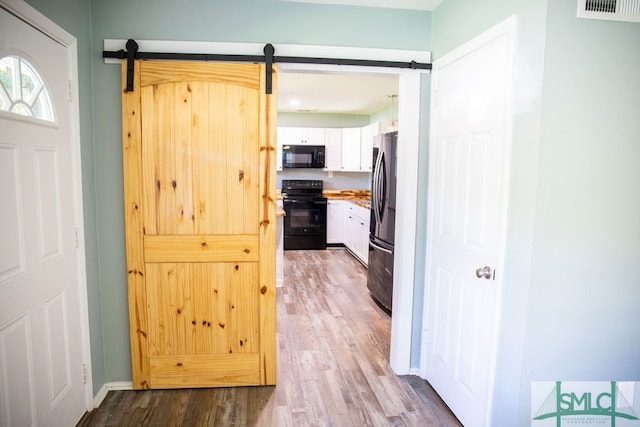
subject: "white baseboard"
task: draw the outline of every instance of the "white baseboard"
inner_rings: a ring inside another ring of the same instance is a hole
[[[421,372],[419,368],[410,368],[409,373],[411,375],[419,376],[420,378]]]
[[[124,381],[122,382],[115,382],[105,383],[94,397],[94,408],[98,408],[107,395],[108,392],[114,390],[132,390],[133,388],[132,382],[128,381]]]

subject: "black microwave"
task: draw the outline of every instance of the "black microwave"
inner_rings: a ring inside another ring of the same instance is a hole
[[[321,169],[325,167],[325,146],[313,145],[284,145],[282,151],[282,160],[283,168],[317,168]]]

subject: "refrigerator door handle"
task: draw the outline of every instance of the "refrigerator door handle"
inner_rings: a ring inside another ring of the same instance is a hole
[[[381,156],[379,178],[379,182],[380,182],[379,186],[381,191],[381,195],[378,199],[379,207],[379,211],[378,215],[380,219],[380,224],[383,218],[386,200],[387,186],[386,161],[384,151]]]
[[[373,201],[373,209],[376,221],[379,225],[381,223],[380,208],[380,172],[383,155],[383,152],[380,151],[377,157],[374,171],[374,177],[373,181],[375,188],[372,189]]]
[[[390,254],[394,253],[390,250],[377,245],[370,241],[369,242],[370,247],[372,247],[386,253]]]

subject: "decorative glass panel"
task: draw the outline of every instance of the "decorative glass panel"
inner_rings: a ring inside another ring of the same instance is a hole
[[[43,80],[32,65],[23,58],[16,56],[5,56],[0,61],[0,110],[47,121],[54,122],[53,106],[51,102],[51,98]]]

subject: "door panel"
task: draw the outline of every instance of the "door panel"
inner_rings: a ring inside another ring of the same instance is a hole
[[[204,387],[275,384],[275,98],[264,93],[264,66],[258,65],[166,62],[156,63],[147,61],[136,63],[134,91],[123,95],[126,221],[133,373],[135,388]],[[123,80],[127,69],[123,64]]]
[[[507,180],[509,167],[510,137],[511,25],[504,25],[462,50],[444,58],[434,69],[434,136],[431,149],[432,165],[430,236],[428,261],[429,271],[426,305],[427,320],[423,359],[425,377],[465,426],[488,426],[494,370],[502,271],[506,214]],[[484,266],[490,267],[485,277]]]

